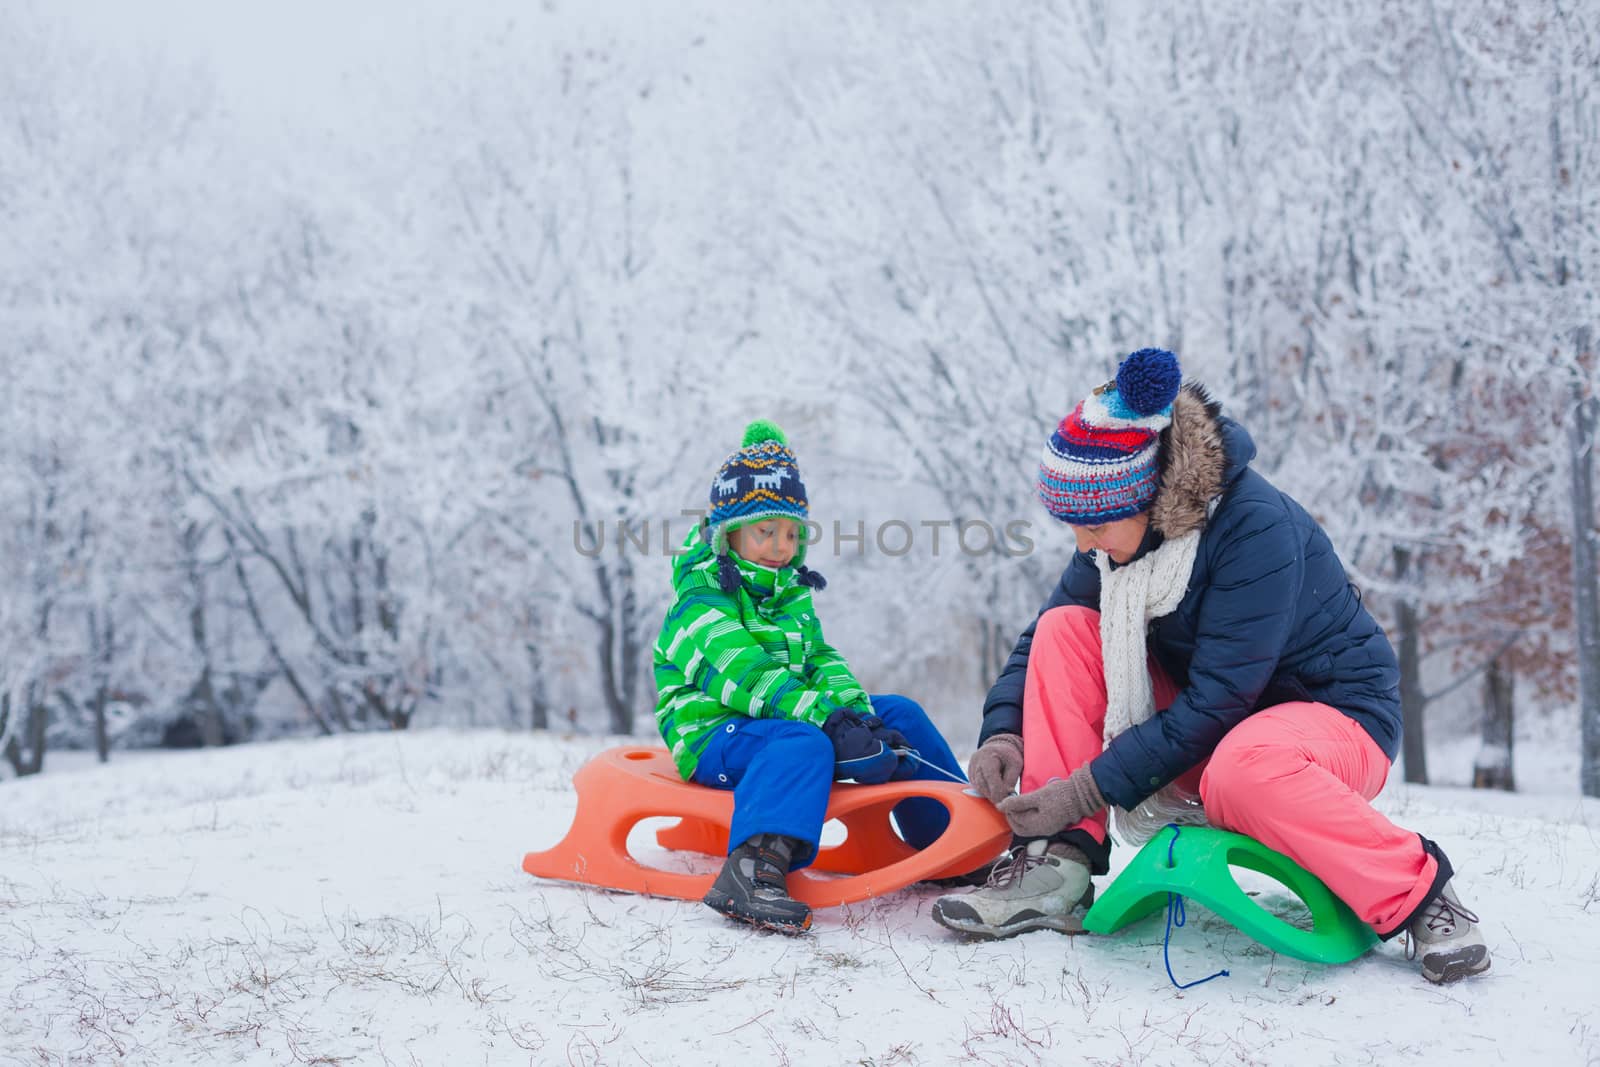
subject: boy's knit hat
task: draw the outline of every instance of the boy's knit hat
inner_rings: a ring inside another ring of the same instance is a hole
[[[785,518],[804,524],[808,517],[808,501],[795,456],[782,430],[770,420],[755,420],[746,427],[740,448],[725,459],[712,483],[706,525],[713,551],[722,559],[723,586],[728,586],[730,574],[737,589],[736,568],[728,558],[727,536],[734,530],[770,518]],[[798,567],[802,582],[820,588],[821,577],[804,568],[805,542],[804,536],[791,566]]]
[[[1038,493],[1047,510],[1058,519],[1071,525],[1097,525],[1136,515],[1151,506],[1158,491],[1160,434],[1171,422],[1171,406],[1181,386],[1181,371],[1176,356],[1167,350],[1148,348],[1131,353],[1119,366],[1115,380],[1098,387],[1061,422],[1046,444],[1040,467]]]

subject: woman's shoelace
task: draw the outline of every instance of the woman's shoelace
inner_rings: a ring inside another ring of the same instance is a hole
[[[1479,918],[1473,913],[1458,904],[1452,904],[1441,894],[1424,909],[1425,924],[1430,931],[1435,931],[1461,920],[1475,924],[1479,922]]]
[[[1012,849],[1003,857],[996,861],[985,884],[985,888],[1008,886],[1020,879],[1030,870],[1045,863],[1047,853],[1043,852],[1036,855],[1028,853],[1026,844]]]
[[[1477,915],[1459,904],[1452,904],[1441,894],[1425,905],[1421,916],[1425,925],[1429,931],[1437,931],[1456,924],[1462,920],[1476,925],[1480,921]],[[1408,929],[1406,936],[1406,959],[1414,959],[1417,951],[1416,939]]]

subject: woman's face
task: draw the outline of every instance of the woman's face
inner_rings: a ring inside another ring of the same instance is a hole
[[[1103,551],[1118,565],[1126,564],[1137,551],[1149,526],[1149,516],[1147,512],[1100,525],[1088,526],[1077,525],[1073,527],[1079,551],[1086,552],[1096,549]]]
[[[733,531],[728,537],[729,547],[743,559],[767,568],[776,569],[787,566],[796,554],[799,546],[799,523],[786,519],[768,519]]]

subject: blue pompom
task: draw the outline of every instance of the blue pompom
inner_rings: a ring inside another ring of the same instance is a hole
[[[800,584],[820,592],[827,588],[827,580],[819,573],[802,564],[796,568],[797,579]]]
[[[1116,377],[1118,395],[1126,405],[1141,416],[1148,416],[1166,409],[1175,400],[1182,381],[1181,370],[1176,356],[1166,349],[1144,348],[1132,353],[1119,366]]]

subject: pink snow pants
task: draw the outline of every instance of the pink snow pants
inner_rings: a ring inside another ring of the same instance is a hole
[[[1426,852],[1418,835],[1395,826],[1368,803],[1384,786],[1391,763],[1363,727],[1330,705],[1297,701],[1260,710],[1232,729],[1204,762],[1178,779],[1201,796],[1210,824],[1254,838],[1289,857],[1315,875],[1383,936],[1391,933],[1426,900],[1438,869],[1438,861]],[[1037,624],[1027,670],[1023,710],[1024,766],[1020,789],[1028,792],[1070,772],[1100,754],[1107,703],[1097,611],[1066,605],[1046,611]],[[1149,663],[1156,708],[1166,709],[1176,697],[1177,688],[1152,657]],[[1106,811],[1076,825],[1102,843],[1106,837]]]

